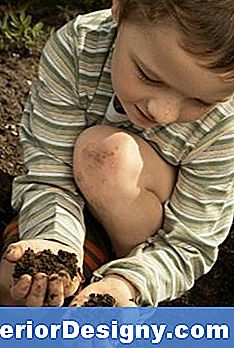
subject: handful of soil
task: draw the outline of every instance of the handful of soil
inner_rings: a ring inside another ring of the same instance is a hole
[[[104,295],[96,293],[93,293],[89,295],[89,299],[83,303],[82,307],[116,307],[116,301],[114,297],[112,295],[108,294],[104,294]]]
[[[40,272],[50,275],[58,272],[62,270],[66,271],[70,276],[72,280],[76,276],[79,271],[79,269],[77,265],[77,261],[76,254],[68,252],[63,250],[59,250],[57,254],[52,253],[51,249],[46,249],[40,252],[36,253],[29,247],[25,252],[22,258],[16,263],[13,275],[13,278],[17,281],[21,275],[26,274],[33,276],[37,273]]]

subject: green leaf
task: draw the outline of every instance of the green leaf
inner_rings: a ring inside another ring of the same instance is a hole
[[[35,24],[33,28],[33,30],[38,31],[38,32],[41,31],[44,26],[45,25],[41,22],[39,22]]]
[[[20,13],[20,21],[23,22],[24,22],[25,18],[26,14],[25,16],[25,11],[22,10]]]

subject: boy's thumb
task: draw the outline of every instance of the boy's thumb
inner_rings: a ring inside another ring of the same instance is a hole
[[[17,261],[23,256],[25,249],[22,244],[23,243],[19,244],[16,243],[14,244],[9,245],[5,252],[3,256],[3,260],[4,259],[10,262],[15,262]]]

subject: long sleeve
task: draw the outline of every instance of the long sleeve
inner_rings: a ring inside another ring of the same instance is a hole
[[[83,213],[84,202],[83,198],[74,182],[72,169],[74,144],[76,139],[83,130],[102,121],[113,92],[111,83],[110,72],[112,49],[116,34],[116,24],[113,20],[109,9],[77,17],[58,30],[48,41],[42,53],[39,68],[38,78],[31,92],[22,118],[20,136],[24,152],[25,163],[28,170],[26,175],[16,178],[14,185],[12,202],[15,209],[19,211],[19,231],[21,239],[37,238],[55,240],[75,248],[80,256],[80,266],[83,260],[83,246],[85,235],[85,227]]]
[[[85,235],[85,227],[83,213],[84,201],[73,179],[73,152],[76,139],[84,129],[101,122],[103,118],[113,92],[111,83],[110,70],[112,47],[116,34],[116,24],[112,18],[110,9],[76,17],[52,35],[43,50],[39,66],[38,79],[30,94],[22,119],[20,137],[24,152],[25,163],[28,170],[26,175],[16,178],[14,185],[12,202],[15,209],[19,211],[19,231],[21,239],[37,238],[55,240],[76,249],[80,259],[80,267],[83,262],[83,247]]]
[[[68,24],[50,38],[44,50],[40,61],[38,79],[30,94],[21,123],[21,138],[26,164],[28,170],[27,174],[14,180],[13,204],[16,209],[20,211],[19,228],[20,238],[25,239],[34,238],[53,239],[77,249],[82,261],[83,257],[83,245],[85,234],[85,230],[83,218],[83,200],[77,189],[73,180],[72,167],[72,159],[75,140],[79,132],[83,130],[85,123],[85,114],[80,104],[76,85],[78,79],[75,61],[76,57],[73,51],[73,38],[72,25]]]
[[[138,290],[137,303],[142,306],[156,306],[160,301],[171,300],[178,297],[193,286],[196,279],[210,270],[217,258],[218,246],[226,239],[233,218],[234,204],[234,123],[233,114],[222,123],[213,129],[218,128],[208,133],[180,163],[177,183],[171,198],[165,205],[165,217],[162,229],[156,234],[145,242],[139,245],[125,258],[113,261],[103,266],[95,272],[93,282],[106,275],[115,274],[123,276]]]

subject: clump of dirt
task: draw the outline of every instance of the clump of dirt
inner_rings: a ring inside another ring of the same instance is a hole
[[[62,270],[68,272],[72,280],[76,276],[79,271],[77,264],[77,259],[75,254],[63,250],[59,250],[57,254],[52,253],[50,249],[46,249],[40,252],[36,253],[29,247],[25,252],[22,258],[16,263],[14,272],[12,277],[17,281],[21,275],[26,274],[33,276],[37,273],[40,272],[50,275],[58,272]]]
[[[88,300],[83,303],[82,307],[116,307],[116,302],[115,298],[111,295],[106,293],[107,294],[92,293],[89,296]]]

